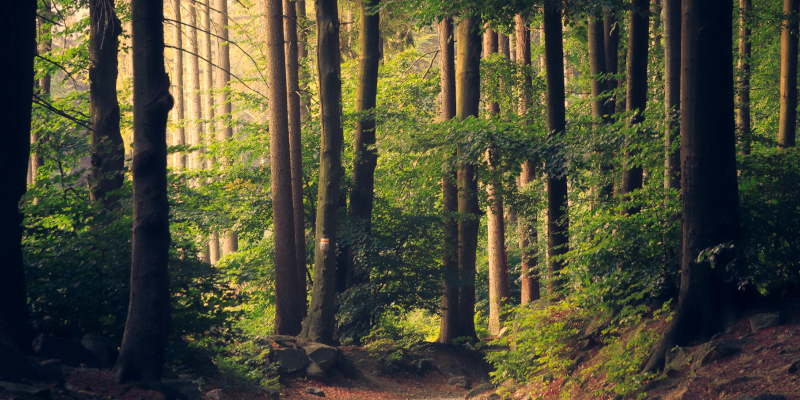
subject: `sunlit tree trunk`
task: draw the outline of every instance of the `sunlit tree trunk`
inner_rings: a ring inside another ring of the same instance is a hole
[[[664,367],[665,353],[677,346],[686,346],[693,342],[706,340],[722,330],[731,309],[730,295],[735,290],[727,280],[725,267],[734,257],[730,250],[721,249],[715,256],[716,265],[712,265],[709,259],[698,261],[701,252],[725,244],[737,244],[740,232],[736,162],[736,136],[734,120],[734,95],[732,43],[732,2],[725,0],[684,0],[682,9],[681,56],[681,137],[682,237],[683,249],[680,293],[677,308],[669,326],[654,348],[644,369],[651,372]]]
[[[675,141],[680,137],[679,122],[680,100],[680,72],[681,58],[680,54],[681,30],[681,0],[664,0],[663,18],[664,22],[664,54],[665,66],[664,70],[665,102],[665,110],[667,114],[667,125],[665,137],[666,156],[665,161],[665,177],[664,184],[665,188],[680,189],[680,149],[673,149]]]
[[[458,249],[460,289],[459,300],[458,336],[476,338],[474,322],[476,257],[479,226],[479,216],[478,189],[475,164],[463,163],[459,166],[458,179],[459,244]],[[457,26],[456,90],[456,116],[460,121],[470,117],[478,117],[480,105],[480,64],[481,42],[479,18],[474,16],[463,19]]]
[[[173,114],[173,122],[176,126],[173,135],[172,145],[177,146],[182,146],[186,144],[185,129],[184,119],[185,119],[184,89],[183,52],[183,35],[181,11],[181,0],[171,0],[174,13],[174,18],[177,22],[173,26],[174,49],[173,50],[174,66],[172,79],[174,83],[172,93],[175,100],[175,111]],[[186,154],[182,151],[173,154],[173,163],[175,169],[182,170],[186,168]]]
[[[133,225],[131,287],[128,315],[119,356],[114,369],[117,381],[161,381],[170,321],[170,306],[168,260],[170,240],[167,191],[167,154],[166,129],[169,112],[173,105],[173,99],[169,92],[170,86],[164,60],[163,0],[132,0],[133,65],[134,135],[132,170],[133,180]]]
[[[739,0],[740,13],[739,26],[739,47],[738,70],[739,83],[737,95],[737,126],[739,133],[739,150],[740,154],[745,155],[750,154],[751,142],[750,90],[751,56],[751,40],[752,0]]]
[[[780,106],[778,143],[781,148],[793,147],[795,143],[797,120],[797,79],[798,57],[798,8],[800,4],[800,0],[783,0],[783,11],[785,18],[782,24],[781,42]]]
[[[550,137],[556,140],[565,133],[565,108],[564,99],[565,95],[564,76],[562,22],[562,11],[559,4],[552,4],[544,7],[544,29],[547,107],[547,126]],[[569,222],[567,212],[567,195],[568,189],[566,171],[560,173],[556,172],[566,167],[548,159],[546,185],[548,203],[547,240],[547,265],[550,276],[548,288],[551,296],[556,296],[561,284],[561,280],[558,275],[566,262],[556,258],[568,252],[568,238]]]
[[[307,27],[306,4],[305,0],[294,0],[296,12],[298,47],[298,58],[300,66],[299,77],[299,89],[301,94],[300,99],[301,121],[308,121],[309,105],[306,100],[307,94],[306,82],[309,77],[306,71],[302,66],[308,54],[307,33],[306,31]]]
[[[4,179],[3,188],[0,192],[0,278],[0,340],[10,341],[24,349],[29,348],[33,331],[29,325],[26,286],[24,273],[22,243],[22,228],[23,216],[19,211],[19,201],[26,191],[27,170],[29,166],[31,119],[34,72],[34,58],[36,51],[36,1],[12,1],[4,5],[0,17],[0,47],[7,62],[0,63],[0,94],[0,141],[0,175]]]
[[[443,295],[438,343],[449,343],[457,337],[457,330],[459,310],[459,288],[458,265],[458,224],[454,214],[458,211],[458,192],[456,184],[456,171],[451,170],[445,172],[442,183],[444,230],[442,268],[443,272]],[[453,30],[453,24],[451,18],[446,18],[438,24],[438,38],[440,54],[440,82],[441,86],[440,121],[448,121],[456,116],[456,98]]]
[[[336,235],[340,182],[344,172],[341,163],[341,150],[343,139],[343,133],[340,119],[341,113],[341,77],[339,37],[339,21],[336,0],[316,0],[317,40],[317,58],[322,129],[315,241],[315,263],[312,298],[307,317],[303,325],[302,336],[307,337],[314,341],[332,344],[335,321],[336,270]]]
[[[204,59],[203,64],[203,72],[202,114],[204,121],[205,144],[209,146],[213,144],[215,138],[214,133],[215,128],[214,123],[215,112],[214,101],[214,87],[213,76],[215,68],[213,64],[212,47],[213,42],[211,32],[211,0],[202,0],[200,18],[202,32],[201,35],[201,54]],[[218,232],[212,231],[207,244],[208,250],[207,254],[208,262],[215,263],[220,259],[220,244]],[[205,161],[205,169],[212,169],[215,162],[214,157],[208,156]]]
[[[188,9],[187,25],[189,44],[189,53],[187,57],[189,61],[187,70],[188,76],[188,107],[189,145],[196,147],[202,145],[203,127],[200,121],[202,117],[200,82],[200,73],[199,52],[200,46],[198,32],[197,3],[187,5]],[[201,169],[201,150],[195,149],[189,153],[189,168],[196,170]]]

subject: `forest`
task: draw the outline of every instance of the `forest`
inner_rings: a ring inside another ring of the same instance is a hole
[[[334,398],[641,399],[800,399],[800,300],[800,153],[797,149],[799,0],[12,0],[0,6],[0,175],[6,180],[0,193],[0,399],[194,399],[311,398],[320,395]],[[364,384],[376,393],[336,395]],[[77,375],[107,380],[82,387]],[[391,397],[410,385],[426,390]],[[755,368],[773,372],[751,377]]]

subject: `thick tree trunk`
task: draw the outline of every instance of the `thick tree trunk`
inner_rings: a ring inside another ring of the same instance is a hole
[[[535,274],[537,263],[535,248],[538,239],[536,228],[536,215],[519,218],[519,225],[520,247],[523,252],[521,278],[521,304],[526,304],[540,298],[539,278]],[[531,65],[531,41],[527,18],[521,15],[515,15],[515,36],[517,60],[526,68]],[[527,90],[532,85],[532,77],[526,73],[524,79],[524,90],[520,90],[519,116],[526,116],[532,101]],[[523,164],[519,182],[521,188],[535,179],[535,165],[533,160],[528,160]]]
[[[184,91],[183,50],[183,39],[181,9],[181,0],[171,0],[174,13],[174,19],[178,22],[173,25],[174,51],[173,49],[174,67],[172,79],[174,81],[173,90],[173,97],[175,100],[175,111],[173,114],[174,119],[173,121],[176,126],[173,136],[172,145],[177,146],[182,146],[186,144],[186,133],[184,121],[185,117]],[[186,154],[182,151],[173,154],[173,164],[176,169],[181,170],[186,169]]]
[[[783,12],[786,19],[782,22],[781,41],[780,106],[778,143],[781,148],[793,147],[795,143],[797,120],[797,80],[798,58],[798,9],[800,5],[800,0],[783,0]]]
[[[737,94],[737,128],[739,133],[738,137],[740,154],[745,155],[750,154],[751,142],[750,92],[750,78],[751,68],[750,64],[751,52],[751,42],[752,0],[739,0],[740,13],[739,26],[739,49],[738,68],[739,84]]]
[[[376,139],[376,124],[374,115],[366,114],[356,122],[353,169],[353,188],[350,194],[349,214],[356,229],[362,229],[366,237],[370,236],[374,191],[374,172],[377,165],[378,153],[375,147]],[[380,20],[377,8],[379,0],[360,0],[359,57],[359,78],[356,101],[356,112],[372,113],[376,106],[378,82],[378,71],[381,57],[380,48]],[[350,247],[348,256],[347,287],[368,280],[368,272],[363,276],[355,276],[352,249]]]
[[[632,8],[630,12],[629,29],[627,80],[626,111],[635,113],[629,122],[632,126],[643,122],[647,99],[647,71],[649,36],[649,0],[631,0]],[[622,194],[627,194],[642,187],[643,179],[643,170],[641,166],[628,164],[635,153],[627,153],[626,165],[623,169],[621,189]],[[630,208],[625,212],[631,214],[638,212],[638,208]]]
[[[271,184],[273,211],[273,234],[275,253],[275,334],[284,335],[296,335],[300,333],[304,310],[299,309],[306,304],[300,297],[301,293],[298,289],[298,279],[297,255],[295,248],[294,221],[292,190],[287,98],[287,93],[283,25],[283,7],[282,0],[264,0],[266,20],[267,70],[269,109]]]
[[[188,5],[188,19],[187,21],[189,38],[188,71],[188,107],[189,145],[196,147],[202,145],[203,127],[200,121],[202,118],[199,58],[198,58],[200,46],[198,32],[197,3]],[[200,150],[195,150],[190,152],[188,157],[189,161],[189,168],[196,170],[202,168],[201,161],[202,154]]]
[[[451,170],[445,173],[442,182],[444,229],[442,268],[443,268],[443,292],[439,337],[437,341],[441,343],[449,343],[456,338],[459,312],[459,288],[457,246],[458,240],[458,224],[454,214],[458,211],[458,193],[456,183],[457,177],[456,172]],[[438,38],[440,54],[440,83],[441,87],[440,122],[448,121],[456,116],[456,98],[453,29],[453,24],[451,18],[445,18],[438,24]]]
[[[681,59],[680,55],[681,47],[681,0],[664,0],[663,18],[664,22],[664,53],[665,67],[664,71],[665,99],[665,110],[667,114],[667,126],[665,134],[665,145],[666,151],[664,188],[680,189],[680,149],[673,150],[675,141],[680,137],[679,115],[680,107],[680,87]]]
[[[562,11],[559,5],[554,4],[544,8],[544,30],[547,104],[547,125],[550,137],[557,138],[565,133],[565,109],[564,100],[565,94],[562,31]],[[563,260],[556,259],[568,251],[568,237],[569,222],[567,212],[567,197],[568,191],[566,171],[559,173],[565,167],[552,160],[548,160],[546,168],[548,170],[546,182],[548,204],[547,255],[547,265],[550,276],[548,288],[551,296],[556,296],[561,284],[561,279],[557,276],[565,264]]]
[[[132,165],[134,203],[131,290],[127,321],[119,356],[114,370],[117,381],[159,381],[162,375],[170,320],[170,306],[168,260],[170,240],[167,191],[167,160],[166,129],[169,112],[173,105],[173,99],[169,92],[170,85],[164,62],[163,0],[132,0],[131,7],[133,30],[133,43],[134,149]]]
[[[119,199],[119,195],[109,195],[109,193],[121,188],[124,180],[124,147],[120,129],[120,110],[117,99],[116,83],[118,72],[117,66],[118,37],[121,33],[121,25],[115,11],[114,0],[91,0],[89,4],[90,14],[90,28],[89,49],[90,111],[92,144],[90,186],[90,195],[92,202],[101,201],[106,208],[116,207]]]
[[[36,1],[13,1],[4,5],[0,18],[0,46],[7,61],[0,64],[0,95],[0,138],[3,144],[0,148],[0,174],[4,179],[4,186],[0,193],[0,278],[0,340],[8,340],[25,349],[29,348],[32,331],[28,319],[26,284],[24,274],[22,244],[22,228],[23,216],[19,211],[19,201],[26,191],[27,168],[29,164],[31,119],[34,71],[34,57],[36,53]]]
[[[317,55],[322,129],[315,243],[315,263],[312,298],[307,317],[303,325],[302,336],[307,337],[314,341],[328,344],[332,344],[335,323],[336,235],[340,182],[344,172],[341,163],[341,153],[343,134],[340,118],[341,114],[341,75],[339,43],[339,21],[336,0],[316,0],[317,38]]]
[[[284,22],[285,54],[286,59],[285,66],[286,70],[289,138],[291,173],[294,233],[298,286],[298,291],[304,295],[298,299],[302,304],[298,305],[298,309],[302,308],[301,320],[305,318],[307,305],[306,300],[307,287],[306,278],[305,210],[303,203],[302,135],[301,128],[301,114],[298,61],[297,19],[295,4],[290,0],[283,0],[283,7],[285,14]]]
[[[604,11],[603,23],[604,37],[604,45],[606,68],[606,72],[617,74],[618,70],[619,33],[620,29],[617,22],[616,16],[613,10]],[[612,96],[608,101],[607,106],[608,113],[612,114],[617,111],[616,96]],[[616,90],[618,86],[618,79],[607,79],[607,90],[612,91]]]
[[[651,371],[663,368],[665,353],[675,346],[685,346],[694,341],[708,339],[723,329],[731,307],[729,295],[732,291],[726,280],[726,265],[732,258],[729,250],[722,249],[716,257],[716,266],[707,261],[698,262],[698,257],[702,252],[717,246],[737,242],[740,233],[735,146],[732,39],[732,2],[724,0],[684,0],[682,11],[681,140],[682,234],[683,246],[681,284],[677,309],[669,327],[654,348],[645,369]]]

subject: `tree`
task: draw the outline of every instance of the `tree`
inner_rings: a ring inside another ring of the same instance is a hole
[[[358,89],[356,97],[356,111],[362,113],[356,124],[353,167],[353,186],[350,196],[349,214],[354,225],[368,237],[371,229],[374,189],[374,172],[377,165],[378,152],[375,147],[376,139],[376,123],[374,113],[377,99],[378,73],[381,55],[380,50],[380,15],[377,9],[380,0],[360,0],[359,57],[359,68]],[[347,280],[346,287],[351,287],[355,284],[366,280],[369,276],[355,277],[352,247],[348,256]]]
[[[90,87],[90,109],[92,145],[90,192],[92,201],[101,201],[105,207],[115,207],[120,197],[108,194],[121,188],[124,180],[123,170],[125,161],[123,140],[120,131],[120,110],[117,99],[116,83],[118,72],[117,64],[118,46],[118,36],[122,33],[121,24],[116,15],[114,0],[91,0],[89,3],[90,19],[89,55],[90,59],[89,73]]]
[[[726,282],[726,266],[732,259],[732,252],[725,247],[738,241],[740,231],[736,161],[733,84],[732,27],[732,3],[724,0],[684,0],[682,18],[681,134],[682,240],[683,245],[681,283],[677,308],[669,327],[653,348],[644,370],[651,371],[663,368],[665,353],[675,346],[685,346],[695,340],[706,340],[723,329],[732,305],[730,301],[731,285]]]
[[[42,0],[43,9],[38,11],[37,22],[38,43],[37,47],[39,55],[48,56],[52,46],[52,40],[50,24],[48,20],[53,18],[51,0]],[[34,156],[30,158],[30,173],[29,184],[35,182],[38,169],[44,165],[44,161],[43,152],[40,148],[44,141],[39,133],[34,133],[31,138],[31,143],[34,147]],[[51,75],[46,73],[38,80],[38,95],[45,97],[49,96],[51,92]]]
[[[592,76],[591,85],[591,89],[592,103],[591,101],[592,115],[596,121],[602,121],[603,124],[610,124],[614,119],[610,116],[614,113],[613,106],[613,102],[609,104],[609,98],[603,94],[609,85],[606,79],[608,64],[606,60],[604,21],[597,15],[590,15],[587,26],[588,30],[588,49],[590,68],[590,72]],[[600,184],[594,189],[598,199],[602,201],[610,198],[613,193],[613,185]],[[611,170],[611,166],[603,161],[600,166],[602,171],[606,171]],[[608,81],[613,81],[613,79],[608,79]],[[599,148],[596,152],[600,153]]]
[[[174,11],[175,24],[173,26],[173,37],[175,41],[173,52],[174,61],[173,78],[174,82],[173,97],[175,100],[175,112],[173,115],[176,127],[173,136],[172,144],[176,146],[182,146],[186,144],[184,121],[185,115],[184,93],[183,48],[183,39],[181,11],[181,0],[172,0],[172,7]],[[182,152],[176,152],[174,155],[174,167],[181,170],[186,168],[186,155]]]
[[[540,298],[539,278],[533,275],[537,264],[537,258],[534,250],[538,238],[536,228],[536,215],[531,215],[526,221],[524,218],[519,220],[520,244],[523,254],[521,278],[521,303],[525,304]],[[519,108],[518,112],[520,116],[525,117],[532,102],[526,90],[532,85],[532,78],[526,69],[531,66],[531,51],[530,34],[527,17],[518,13],[515,17],[515,41],[517,62],[522,65],[524,73],[524,84],[520,94]],[[535,179],[535,164],[533,160],[527,160],[523,163],[518,186],[523,187]]]
[[[201,43],[202,45],[201,52],[204,59],[203,66],[203,99],[202,111],[204,122],[205,143],[209,146],[213,144],[214,140],[214,93],[213,70],[211,22],[211,0],[203,0],[201,16],[202,39]],[[218,232],[215,230],[210,233],[210,237],[207,246],[208,250],[207,253],[208,261],[213,264],[219,260],[220,256],[220,245]],[[206,157],[206,169],[212,169],[215,161],[213,156]]]
[[[458,211],[460,216],[458,230],[458,252],[460,291],[459,298],[458,336],[476,338],[474,322],[475,290],[476,258],[479,224],[478,188],[474,165],[467,162],[460,163],[457,179],[458,187]],[[457,30],[456,89],[456,116],[460,120],[478,116],[480,105],[480,69],[481,37],[479,31],[479,17],[469,15],[459,22]],[[463,154],[464,149],[459,149],[458,153]]]
[[[168,257],[170,241],[167,189],[167,163],[166,128],[169,112],[173,105],[173,99],[169,92],[170,84],[164,61],[163,0],[131,0],[133,47],[133,75],[134,114],[133,131],[134,137],[132,169],[133,181],[133,229],[131,289],[128,315],[119,356],[114,369],[117,381],[160,381],[162,373],[170,320],[170,307]]]
[[[558,141],[559,137],[565,133],[565,105],[564,72],[562,32],[562,11],[560,3],[554,2],[545,5],[543,15],[545,51],[547,120],[547,127],[551,140]],[[554,296],[560,287],[560,279],[556,276],[565,264],[559,257],[568,252],[568,238],[569,222],[567,212],[567,196],[568,188],[565,168],[560,160],[550,158],[546,166],[546,185],[548,205],[547,238],[547,267],[550,274],[549,287],[550,295]]]
[[[316,0],[317,40],[317,59],[322,130],[315,241],[315,264],[312,295],[312,299],[301,335],[317,342],[332,344],[335,320],[336,270],[336,236],[340,181],[344,172],[341,163],[341,150],[343,139],[343,133],[340,119],[341,115],[341,77],[339,37],[339,21],[336,0]]]
[[[189,145],[195,148],[202,145],[203,126],[200,122],[202,115],[202,110],[200,84],[199,50],[200,46],[198,32],[197,8],[198,3],[193,3],[188,6],[188,19],[187,21],[189,37],[189,50],[188,54],[189,64],[187,69],[188,77],[188,93]],[[191,151],[188,158],[189,168],[195,170],[201,169],[201,152],[196,149]]]
[[[439,337],[437,341],[441,343],[449,343],[457,337],[459,306],[459,281],[457,249],[458,243],[458,224],[454,214],[458,211],[458,190],[456,184],[457,177],[455,170],[446,171],[442,179],[442,197],[444,221],[444,230],[442,263],[443,277],[443,292]],[[440,54],[440,76],[441,94],[439,118],[442,122],[450,120],[456,116],[456,103],[453,25],[451,18],[445,18],[438,24],[438,38]]]
[[[0,277],[0,340],[8,340],[24,348],[28,348],[33,333],[28,320],[27,297],[22,247],[23,217],[19,210],[19,201],[26,191],[27,170],[29,165],[31,121],[34,69],[34,58],[36,51],[36,1],[16,1],[5,4],[0,15],[0,48],[9,62],[0,63],[0,72],[4,78],[0,83],[0,135],[3,144],[0,148],[0,173],[5,178],[4,187],[0,192]]]
[[[620,72],[618,63],[619,55],[619,31],[620,31],[614,10],[605,10],[603,18],[604,44],[606,72],[616,74]],[[608,100],[607,109],[612,115],[617,109],[616,95],[612,95]],[[618,86],[618,80],[610,78],[607,81],[607,90],[612,92],[616,90]]]
[[[665,138],[665,145],[666,151],[664,188],[680,189],[680,152],[673,150],[674,143],[680,136],[678,120],[680,105],[680,76],[681,54],[680,38],[681,28],[681,0],[664,0],[663,18],[664,22],[664,66],[665,108],[667,119]]]
[[[273,234],[275,253],[275,333],[281,335],[296,335],[300,333],[303,313],[299,308],[306,304],[300,298],[301,293],[298,289],[297,255],[295,251],[294,218],[292,192],[291,169],[287,100],[287,93],[283,25],[283,9],[282,0],[265,0],[267,63],[267,78],[270,83],[268,90],[269,106],[269,115],[271,184],[273,211]]]
[[[649,0],[631,0],[632,8],[630,12],[629,27],[629,36],[628,51],[626,110],[634,114],[629,121],[632,126],[643,122],[647,99],[647,71],[649,36]],[[627,194],[642,187],[643,179],[643,168],[638,165],[630,165],[630,160],[635,154],[629,151],[627,164],[623,170],[621,185],[621,193]],[[628,215],[639,211],[635,207],[625,211]]]
[[[798,50],[798,11],[800,7],[800,0],[784,0],[783,5],[784,20],[782,24],[781,40],[780,106],[778,143],[781,148],[793,147],[795,143],[797,120],[797,84]]]
[[[739,24],[739,57],[737,62],[739,83],[737,94],[737,119],[736,123],[739,131],[739,150],[741,154],[746,155],[750,153],[751,129],[750,106],[751,42],[752,1],[750,0],[739,0],[740,13]]]
[[[298,291],[303,294],[298,300],[303,304],[297,305],[298,309],[302,309],[301,320],[305,318],[307,285],[306,278],[305,210],[303,203],[302,135],[301,128],[301,115],[298,58],[297,17],[294,3],[289,0],[283,0],[283,8],[286,15],[284,19],[285,55],[286,59],[285,64],[286,72],[289,139],[292,193],[294,233],[298,286]]]

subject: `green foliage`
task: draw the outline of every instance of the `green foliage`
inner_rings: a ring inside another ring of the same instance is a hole
[[[437,339],[439,331],[439,318],[426,309],[413,309],[408,311],[398,308],[382,313],[379,321],[373,326],[369,334],[363,339],[368,348],[381,349],[392,347],[397,347],[409,349],[424,341],[432,342]]]
[[[215,363],[220,370],[224,373],[227,378],[237,381],[250,383],[276,390],[280,387],[278,380],[279,375],[276,363],[271,363],[268,357],[270,349],[263,347],[252,341],[246,341],[231,344],[221,350],[215,359]]]

